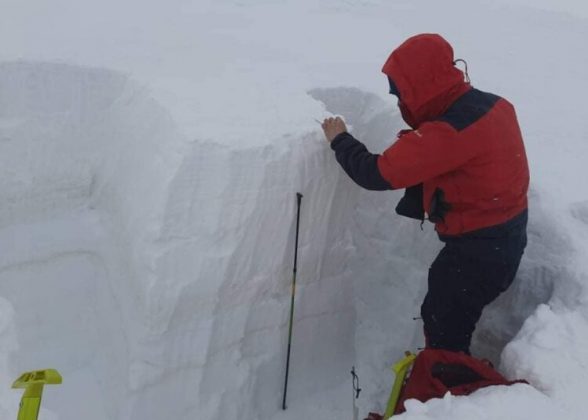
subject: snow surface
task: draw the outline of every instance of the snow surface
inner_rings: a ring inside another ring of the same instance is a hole
[[[588,195],[583,176],[588,148],[588,122],[585,107],[588,25],[588,8],[582,1],[469,1],[299,0],[146,1],[0,0],[0,373],[0,417],[14,418],[20,393],[7,388],[21,371],[52,367],[63,373],[65,383],[45,390],[41,419],[189,419],[342,419],[351,417],[351,365],[355,365],[361,380],[360,412],[383,410],[393,377],[388,367],[406,350],[422,346],[421,324],[414,320],[426,287],[426,270],[440,246],[431,227],[398,218],[392,213],[400,193],[363,192],[341,172],[315,120],[340,113],[375,153],[384,149],[403,125],[379,69],[392,49],[411,34],[438,31],[453,43],[457,56],[467,59],[474,86],[505,96],[516,105],[526,142],[532,173],[529,243],[516,283],[486,311],[474,338],[473,352],[495,361],[509,378],[526,377],[532,384],[489,388],[468,397],[452,397],[409,405],[404,419],[584,418],[583,388],[588,376],[588,245]],[[285,358],[297,190],[303,193],[300,252],[288,410],[280,410]]]

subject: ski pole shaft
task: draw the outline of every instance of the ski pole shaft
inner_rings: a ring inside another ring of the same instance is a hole
[[[291,294],[291,300],[289,322],[288,344],[287,349],[286,369],[282,405],[282,409],[286,411],[286,402],[290,360],[292,336],[294,308],[296,284],[297,265],[298,253],[299,227],[300,223],[300,211],[302,196],[303,195],[297,192],[297,205],[296,228],[295,240],[294,261]]]

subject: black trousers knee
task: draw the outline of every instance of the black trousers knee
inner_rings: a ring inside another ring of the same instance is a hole
[[[446,244],[434,261],[429,271],[428,282],[428,291],[421,308],[421,315],[423,319],[427,347],[468,353],[473,332],[484,307],[491,302],[510,286],[516,274],[527,240],[526,235],[527,211],[502,225],[484,229],[456,237],[440,237]]]

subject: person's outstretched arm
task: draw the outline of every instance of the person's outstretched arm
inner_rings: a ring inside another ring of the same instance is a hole
[[[369,190],[389,190],[394,188],[383,178],[378,167],[378,161],[380,155],[370,153],[363,144],[348,133],[344,122],[338,117],[336,118],[329,118],[324,121],[322,125],[326,137],[335,153],[337,160],[349,177],[360,186]]]

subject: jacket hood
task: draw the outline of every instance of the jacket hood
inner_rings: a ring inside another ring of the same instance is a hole
[[[438,34],[420,34],[410,38],[393,51],[384,65],[382,71],[391,81],[391,93],[394,89],[399,98],[399,105],[403,118],[411,127],[416,128],[423,122],[433,120],[441,116],[456,99],[471,88],[469,84],[465,82],[463,72],[454,66],[454,58],[453,49],[449,43]]]

